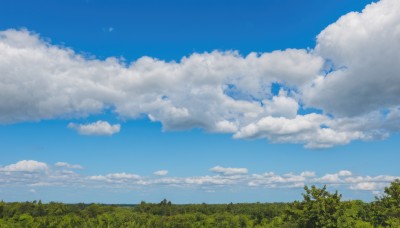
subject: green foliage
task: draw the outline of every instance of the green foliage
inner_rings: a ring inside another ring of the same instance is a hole
[[[291,221],[299,227],[338,227],[340,219],[344,214],[344,209],[340,201],[341,195],[336,191],[333,195],[326,190],[326,186],[320,189],[315,186],[309,187],[305,186],[304,189],[306,193],[303,196],[303,202],[294,202],[288,210],[286,211],[285,216],[287,221]]]
[[[374,213],[374,224],[377,226],[400,227],[400,180],[396,179],[398,180],[393,181],[390,186],[385,188],[383,196],[377,197],[375,202],[372,205]]]
[[[286,203],[218,204],[198,204],[176,205],[165,199],[157,204],[142,202],[138,205],[68,204],[53,202],[43,205],[41,201],[14,203],[0,202],[0,227],[34,227],[38,228],[57,227],[131,227],[135,228],[144,227],[166,228],[193,227],[227,227],[231,228],[254,227],[286,228],[305,227],[353,227],[360,228],[383,227],[400,227],[400,180],[395,180],[389,187],[385,188],[385,194],[371,203],[365,203],[359,200],[351,201],[341,201],[341,196],[338,192],[329,193],[324,185],[323,189],[313,186],[304,188],[305,192],[301,202]]]

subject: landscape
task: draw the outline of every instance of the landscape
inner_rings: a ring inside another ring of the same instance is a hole
[[[400,0],[190,0],[114,0],[1,0],[0,5],[0,227],[363,227],[400,227]]]
[[[400,227],[400,180],[395,180],[389,187],[385,188],[385,194],[369,204],[359,200],[347,201],[341,201],[341,196],[338,192],[330,193],[326,190],[326,186],[319,188],[313,186],[304,188],[303,200],[290,203],[263,203],[195,204],[176,205],[165,199],[158,203],[150,203],[142,202],[136,205],[72,204],[67,204],[52,202],[45,204],[39,201],[16,203],[0,203],[0,227],[7,227],[228,227],[343,227]]]

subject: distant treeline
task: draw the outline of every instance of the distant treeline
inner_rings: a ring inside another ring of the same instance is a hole
[[[52,202],[44,205],[41,201],[8,203],[0,202],[0,227],[141,227],[172,227],[176,228],[181,227],[276,227],[380,227],[400,227],[400,180],[395,180],[389,187],[385,188],[385,193],[373,202],[367,203],[358,200],[350,201],[341,201],[341,196],[338,192],[330,193],[326,190],[326,187],[320,188],[313,186],[304,188],[303,200],[290,203],[261,203],[219,204],[197,204],[177,205],[165,200],[157,204],[143,202],[137,205],[69,204]]]

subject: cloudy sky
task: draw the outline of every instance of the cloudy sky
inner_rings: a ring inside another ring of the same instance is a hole
[[[400,0],[370,1],[327,0],[213,1],[101,1],[91,0],[57,1],[7,1],[1,3],[0,18],[0,199],[7,201],[21,201],[39,199],[46,201],[122,203],[136,203],[142,200],[156,202],[166,198],[178,203],[202,203],[288,201],[300,199],[303,185],[328,185],[329,189],[342,191],[345,199],[370,200],[394,179],[399,178],[400,82]]]

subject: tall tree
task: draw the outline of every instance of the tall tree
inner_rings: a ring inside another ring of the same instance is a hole
[[[400,180],[396,178],[396,180],[392,182],[389,186],[384,189],[384,194],[381,196],[376,198],[376,200],[373,204],[374,214],[374,221],[375,225],[382,225],[392,227],[400,227]]]
[[[289,221],[295,224],[299,227],[338,227],[339,219],[344,213],[343,209],[340,202],[342,195],[336,192],[332,194],[327,191],[325,186],[322,188],[318,188],[314,185],[310,188],[307,186],[304,187],[305,193],[301,195],[303,195],[303,201],[301,202],[295,201],[291,206],[285,213],[285,220]]]

